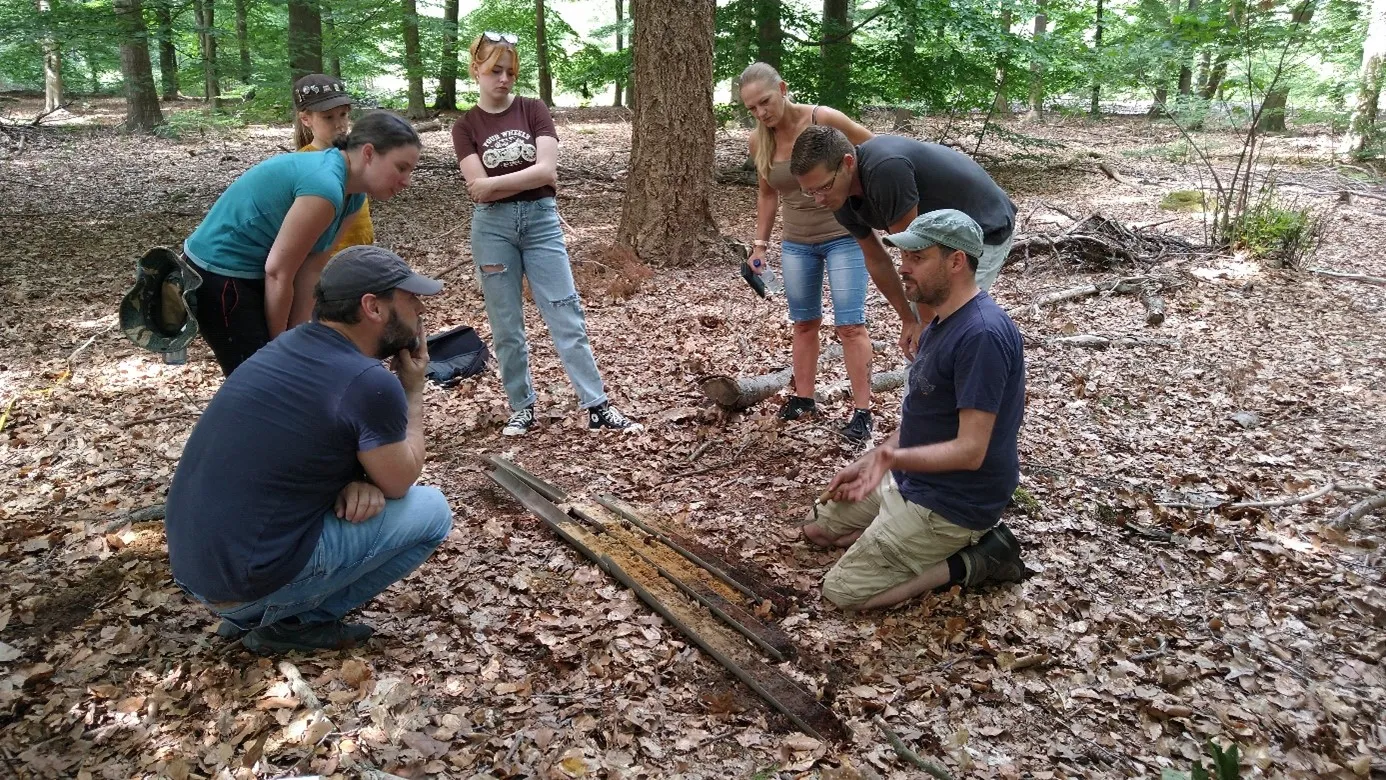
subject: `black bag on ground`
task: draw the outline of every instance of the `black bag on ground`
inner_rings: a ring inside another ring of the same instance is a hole
[[[425,375],[427,379],[445,387],[453,385],[465,378],[481,373],[490,354],[488,348],[471,326],[461,325],[444,332],[429,336],[427,340],[430,359]]]

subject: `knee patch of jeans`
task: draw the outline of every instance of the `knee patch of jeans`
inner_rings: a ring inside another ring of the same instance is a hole
[[[574,294],[558,300],[550,301],[551,304],[556,307],[580,308],[580,296],[575,292]]]

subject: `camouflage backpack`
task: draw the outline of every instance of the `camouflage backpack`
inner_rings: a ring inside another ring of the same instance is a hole
[[[203,279],[178,253],[166,247],[154,247],[137,262],[134,284],[121,301],[118,315],[121,329],[129,339],[139,346],[152,351],[166,354],[184,351],[197,334],[195,293]]]

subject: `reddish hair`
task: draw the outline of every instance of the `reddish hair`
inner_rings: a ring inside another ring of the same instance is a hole
[[[502,41],[498,42],[487,41],[484,36],[478,35],[472,43],[469,49],[471,58],[470,73],[474,78],[483,70],[489,70],[495,68],[505,54],[509,53],[511,57],[511,64],[510,69],[513,75],[518,69],[518,55],[515,45]]]

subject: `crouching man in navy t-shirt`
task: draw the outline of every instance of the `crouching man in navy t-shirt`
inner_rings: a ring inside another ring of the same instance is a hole
[[[174,476],[167,503],[166,529],[173,575],[180,585],[224,619],[218,634],[242,637],[245,647],[260,653],[347,648],[360,643],[373,633],[367,625],[343,623],[343,617],[416,569],[439,546],[451,529],[452,515],[446,500],[436,488],[415,486],[425,459],[422,392],[428,357],[421,319],[423,296],[439,293],[442,283],[416,274],[393,252],[367,245],[342,250],[325,267],[315,290],[314,319],[281,335],[256,353],[227,378],[192,431]],[[381,363],[390,357],[394,373]]]
[[[824,578],[824,598],[845,609],[886,608],[950,583],[966,585],[1020,580],[1025,574],[1018,543],[1000,517],[1019,481],[1017,439],[1024,412],[1025,382],[1022,338],[1014,322],[976,282],[975,274],[984,244],[982,230],[973,219],[958,210],[942,209],[916,217],[905,231],[886,237],[885,242],[902,250],[900,272],[907,299],[931,307],[936,315],[923,331],[909,374],[899,428],[887,440],[838,473],[828,486],[828,504],[802,530],[812,544],[849,548]]]

